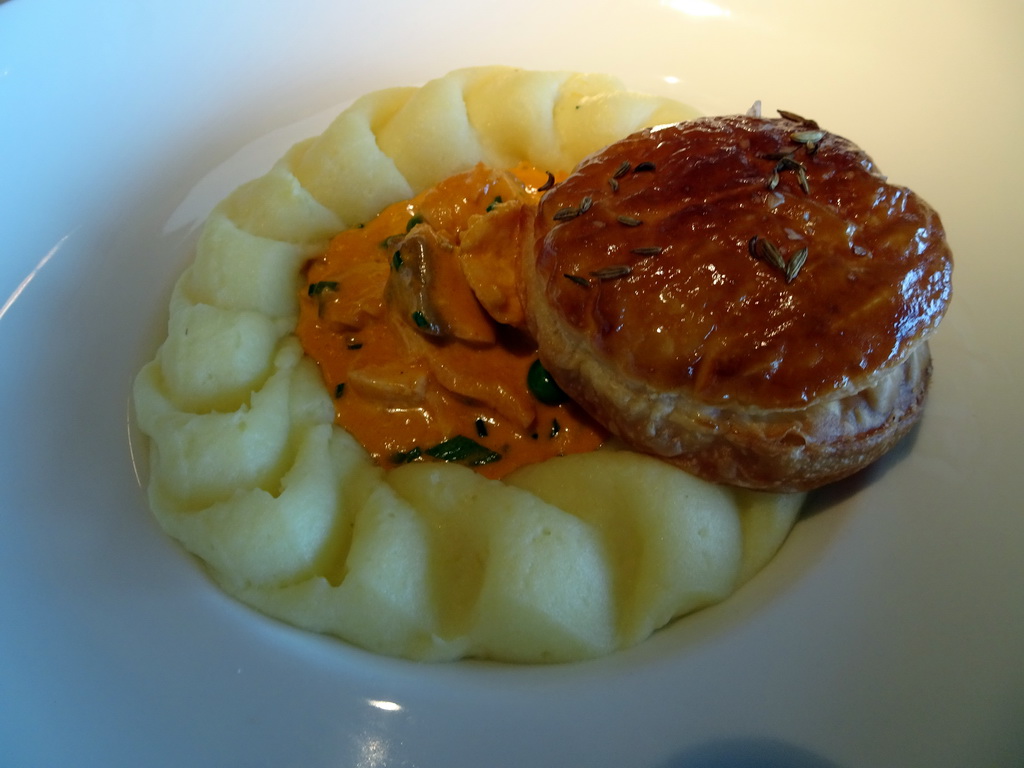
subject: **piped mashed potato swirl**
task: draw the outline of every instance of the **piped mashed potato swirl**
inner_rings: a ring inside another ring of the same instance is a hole
[[[635,130],[694,117],[694,110],[668,99],[630,92],[610,77],[482,66],[456,71],[418,88],[398,88],[368,94],[343,111],[321,136],[296,144],[267,174],[240,187],[212,210],[200,237],[195,258],[172,292],[167,338],[136,379],[133,393],[138,425],[150,442],[149,501],[164,530],[200,559],[224,590],[265,613],[309,630],[331,634],[372,651],[419,660],[451,660],[467,656],[522,663],[561,662],[595,657],[639,642],[676,617],[724,599],[772,558],[795,522],[803,497],[729,489],[709,484],[653,458],[613,448],[543,461],[493,481],[455,464],[416,463],[384,471],[334,419],[334,407],[313,360],[305,356],[294,333],[303,262],[325,250],[332,236],[478,162],[500,169],[525,162],[543,170],[568,171],[585,156]]]

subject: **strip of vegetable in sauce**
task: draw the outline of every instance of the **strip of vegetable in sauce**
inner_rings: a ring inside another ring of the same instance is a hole
[[[490,477],[500,477],[518,467],[554,456],[594,450],[607,436],[574,402],[551,396],[550,382],[538,365],[535,345],[527,334],[517,284],[517,261],[521,240],[542,188],[550,184],[550,175],[523,166],[503,173],[482,166],[444,181],[412,199],[388,207],[369,224],[339,233],[323,256],[308,261],[296,332],[306,353],[316,361],[335,402],[336,422],[356,437],[381,466],[389,467],[410,461],[433,459],[463,463]]]

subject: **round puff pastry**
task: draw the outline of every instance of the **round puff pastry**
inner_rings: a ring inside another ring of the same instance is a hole
[[[888,451],[919,418],[930,375],[928,341],[950,301],[952,260],[938,216],[918,195],[887,182],[867,155],[850,142],[790,112],[780,119],[743,116],[707,118],[641,131],[589,157],[542,199],[536,222],[536,246],[522,258],[527,312],[543,361],[565,390],[635,449],[655,454],[714,482],[771,490],[805,490],[848,476]]]
[[[796,520],[802,497],[723,490],[648,456],[610,449],[543,462],[495,482],[458,465],[417,463],[384,472],[354,438],[334,423],[334,406],[314,363],[304,355],[294,332],[303,262],[322,252],[337,231],[366,221],[388,205],[482,162],[501,169],[521,162],[563,173],[589,153],[641,127],[692,118],[692,110],[676,102],[626,91],[613,79],[601,76],[484,67],[455,71],[420,88],[399,88],[368,94],[343,111],[322,135],[295,145],[268,173],[242,186],[216,207],[203,228],[195,257],[172,293],[167,339],[134,381],[137,424],[150,441],[149,501],[163,528],[203,562],[222,588],[268,614],[304,628],[332,634],[371,651],[421,660],[450,660],[466,656],[514,662],[568,661],[605,654],[641,640],[673,618],[724,598],[770,560]]]

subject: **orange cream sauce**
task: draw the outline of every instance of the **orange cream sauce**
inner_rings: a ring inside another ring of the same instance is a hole
[[[526,333],[517,282],[518,253],[547,175],[523,166],[506,173],[481,166],[453,177],[407,201],[391,205],[368,224],[339,233],[324,255],[305,264],[306,289],[302,292],[296,332],[305,351],[316,361],[335,401],[336,422],[352,434],[384,468],[412,460],[435,459],[460,461],[489,477],[501,477],[516,468],[555,456],[592,450],[602,443],[607,433],[570,401],[555,405],[540,402],[527,385],[528,370],[537,358],[535,344]]]

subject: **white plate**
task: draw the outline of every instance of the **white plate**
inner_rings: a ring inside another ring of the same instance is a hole
[[[1020,240],[1024,60],[1022,4],[870,0],[846,3],[673,0],[486,3],[304,0],[292,3],[9,0],[0,4],[0,475],[0,764],[16,766],[634,766],[1017,766],[1024,757],[1024,500]],[[426,666],[379,658],[266,619],[224,597],[154,524],[133,470],[128,423],[129,380],[160,339],[169,287],[187,260],[205,211],[238,183],[265,171],[293,140],[318,132],[342,103],[378,87],[418,83],[457,67],[487,63],[612,72],[636,88],[675,95],[706,112],[741,112],[754,100],[806,114],[865,145],[894,180],[917,188],[942,214],[957,256],[954,305],[932,347],[937,365],[933,396],[923,424],[897,453],[862,477],[822,493],[777,560],[729,602],[676,624],[635,650],[574,667],[530,668],[469,664]]]

